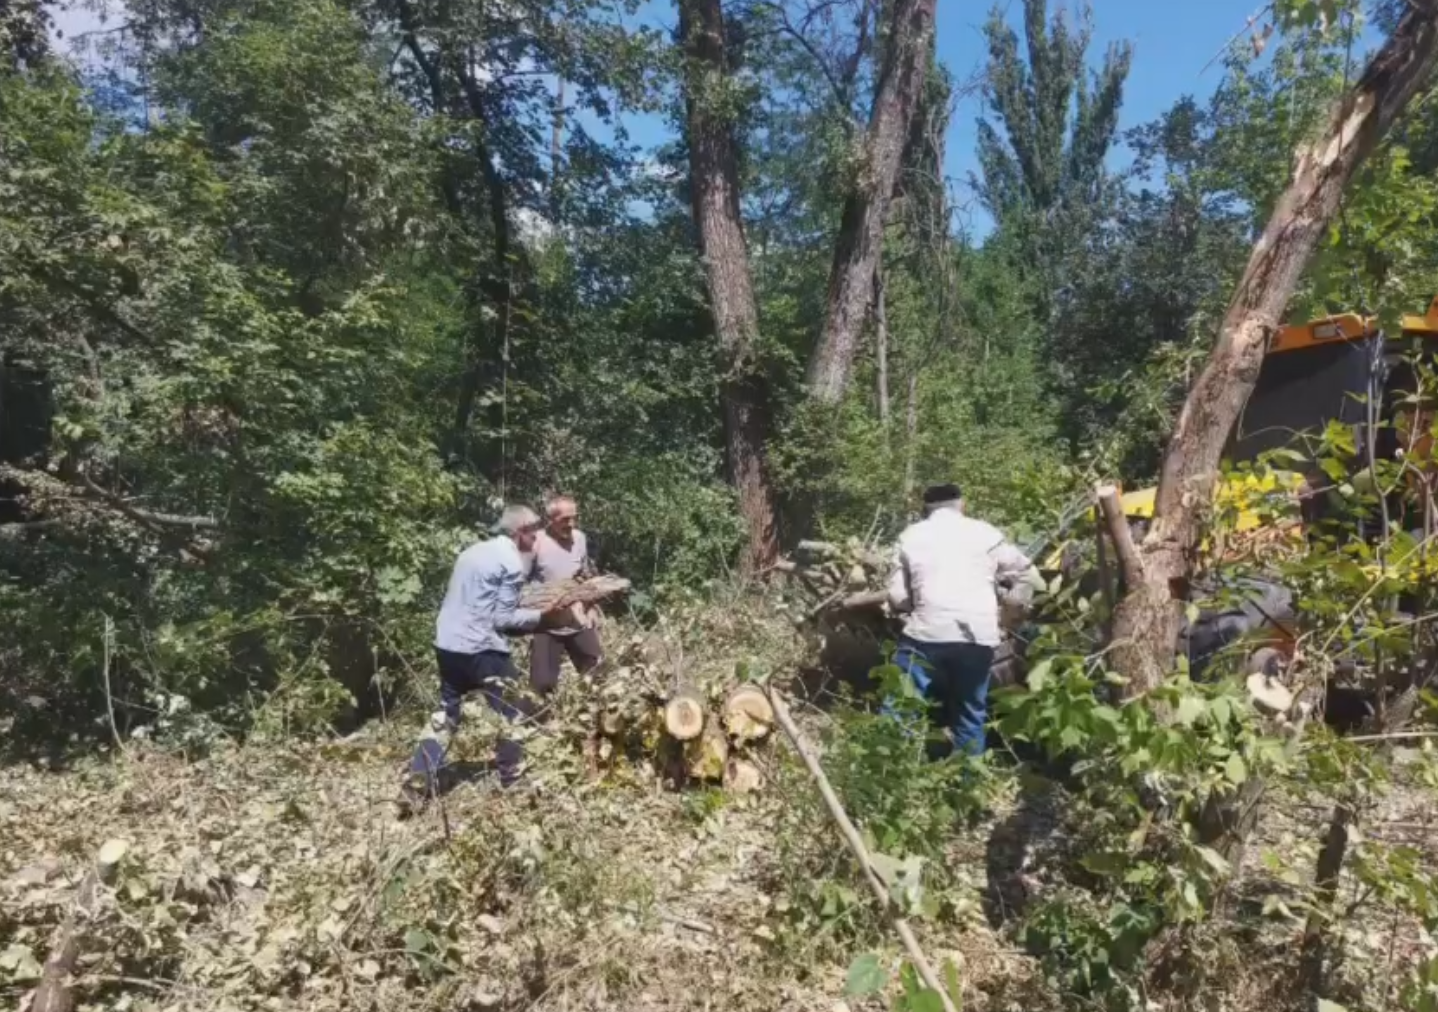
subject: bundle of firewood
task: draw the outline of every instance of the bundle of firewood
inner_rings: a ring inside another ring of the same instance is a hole
[[[522,592],[520,604],[522,608],[544,611],[563,600],[573,604],[589,605],[598,603],[627,592],[632,584],[627,580],[613,575],[601,575],[586,579],[574,579],[543,583],[528,583]]]

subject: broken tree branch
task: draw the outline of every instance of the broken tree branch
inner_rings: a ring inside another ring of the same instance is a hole
[[[193,530],[213,530],[219,527],[218,521],[212,517],[200,515],[180,515],[153,511],[134,506],[121,496],[98,485],[85,471],[81,470],[79,476],[83,488],[94,497],[104,501],[129,518],[143,525],[153,527],[175,527]]]
[[[828,810],[837,825],[846,844],[856,859],[865,878],[898,934],[909,956],[925,985],[937,994],[946,1012],[957,1012],[956,1007],[919,943],[909,923],[897,910],[890,892],[876,871],[861,835],[848,816],[825,774],[814,750],[795,723],[782,695],[771,685],[768,695],[777,721],[791,741],[815,783]]]
[[[1101,485],[1096,488],[1096,497],[1116,551],[1121,576],[1127,588],[1138,586],[1143,581],[1143,565],[1125,516],[1117,488],[1111,485]]]

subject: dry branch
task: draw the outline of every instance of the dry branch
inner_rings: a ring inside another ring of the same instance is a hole
[[[1127,588],[1138,586],[1143,580],[1143,565],[1122,507],[1118,489],[1111,485],[1101,485],[1096,488],[1096,497],[1102,512],[1108,532],[1115,546],[1121,576]]]
[[[927,987],[936,992],[946,1012],[957,1012],[956,1007],[923,950],[906,919],[896,909],[891,895],[876,871],[860,833],[849,818],[826,776],[814,750],[795,723],[780,693],[771,687],[770,698],[777,721],[791,741],[808,771],[812,776],[830,814],[838,826],[845,842],[857,861],[876,898],[891,921],[917,971]]]

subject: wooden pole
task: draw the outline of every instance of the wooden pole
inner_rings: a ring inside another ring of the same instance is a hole
[[[861,835],[848,816],[826,776],[812,747],[795,723],[785,701],[777,689],[769,687],[769,696],[777,721],[791,741],[815,783],[824,802],[881,906],[892,923],[912,962],[926,986],[937,994],[946,1012],[958,1012],[953,1000],[944,987],[907,921],[898,911],[888,889],[875,870]]]

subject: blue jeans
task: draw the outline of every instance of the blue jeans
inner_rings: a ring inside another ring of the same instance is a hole
[[[994,647],[964,642],[936,643],[923,642],[901,637],[893,661],[934,708],[934,720],[951,733],[953,749],[974,756],[982,755],[985,747],[984,729],[987,713],[987,697]]]
[[[463,654],[437,649],[441,686],[442,714],[434,714],[430,735],[421,740],[410,762],[409,771],[416,779],[422,779],[431,795],[438,790],[437,776],[444,767],[449,738],[461,723],[463,697],[471,692],[480,692],[491,709],[510,723],[529,714],[530,706],[508,700],[504,696],[505,685],[518,679],[519,673],[508,653],[497,651]],[[514,740],[502,736],[496,746],[496,764],[502,785],[508,786],[517,779],[523,756],[522,745]]]

